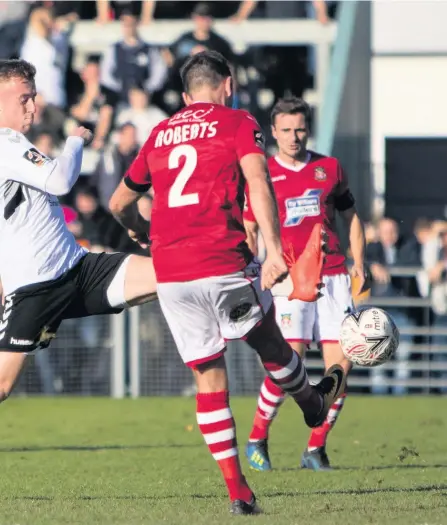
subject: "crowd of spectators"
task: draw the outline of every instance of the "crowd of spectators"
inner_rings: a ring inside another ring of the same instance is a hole
[[[311,2],[251,1],[234,2],[108,1],[16,1],[0,1],[0,58],[24,58],[37,67],[36,83],[37,89],[35,125],[28,138],[44,153],[50,157],[56,155],[64,139],[74,126],[82,125],[94,131],[94,140],[90,149],[85,154],[84,176],[64,203],[72,207],[82,218],[82,211],[76,208],[80,191],[89,193],[96,201],[96,216],[105,216],[108,198],[150,132],[158,123],[181,107],[179,69],[188,57],[204,49],[220,51],[233,65],[236,77],[239,68],[255,68],[254,82],[247,89],[255,94],[263,85],[271,91],[269,103],[288,92],[299,95],[313,83],[306,59],[307,48],[266,46],[261,49],[248,49],[245,55],[235,55],[230,43],[213,29],[214,18],[228,19],[237,24],[248,18],[294,18],[316,17],[323,25],[328,22],[334,2],[315,1]],[[102,54],[88,56],[79,71],[73,69],[75,50],[71,47],[70,36],[78,20],[92,20],[99,28],[113,20],[120,21],[121,39],[112,45]],[[191,19],[191,28],[168,47],[161,49],[140,38],[139,28],[159,19],[186,19]],[[262,121],[267,122],[270,107],[260,108],[256,96],[250,97],[240,93],[239,106],[246,106]],[[74,227],[79,237],[91,245],[97,245],[97,228],[87,228],[84,220],[78,220]],[[135,249],[120,238],[119,232],[113,232],[118,237],[103,239],[102,245],[111,249]]]
[[[430,358],[434,369],[438,363],[447,363],[447,222],[443,220],[434,220],[423,218],[417,220],[410,235],[401,233],[398,221],[388,217],[383,217],[375,223],[366,224],[366,235],[367,239],[366,256],[373,278],[373,284],[370,294],[373,299],[400,299],[401,306],[386,306],[385,308],[392,316],[401,331],[400,346],[396,354],[397,366],[394,374],[380,366],[372,370],[372,392],[376,394],[392,393],[398,395],[405,394],[409,391],[408,387],[396,384],[390,387],[389,377],[393,375],[397,380],[407,380],[416,376],[408,365],[410,360],[427,358],[427,354],[420,354],[418,350],[432,348],[433,352]],[[436,331],[429,337],[416,336],[410,332],[417,332],[417,328],[430,325]],[[432,377],[447,380],[447,371],[438,370]],[[412,303],[412,299],[427,299],[428,307],[416,302]],[[447,388],[441,387],[437,390],[447,394]],[[368,297],[362,299],[367,302]],[[418,348],[417,343],[422,343]]]

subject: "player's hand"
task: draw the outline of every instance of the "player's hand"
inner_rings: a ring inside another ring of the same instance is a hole
[[[356,289],[357,287],[356,297],[367,291],[371,288],[372,275],[368,267],[366,267],[362,264],[355,264],[351,270],[351,275],[353,279],[357,279],[357,284]]]
[[[286,263],[281,253],[278,249],[278,251],[267,255],[266,259],[262,265],[261,276],[261,284],[262,290],[271,289],[276,283],[280,282],[286,278],[288,273],[288,268]]]
[[[82,126],[78,126],[71,134],[71,136],[75,136],[80,137],[84,140],[84,145],[87,146],[93,139],[93,133],[89,130]]]
[[[128,234],[132,241],[137,242],[143,249],[147,249],[148,248],[150,244],[149,237],[147,233],[136,232],[132,230],[128,230]]]

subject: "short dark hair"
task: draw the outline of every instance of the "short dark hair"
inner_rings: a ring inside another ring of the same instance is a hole
[[[124,8],[120,14],[119,18],[121,21],[123,17],[130,17],[134,19],[137,19],[137,17],[131,8]]]
[[[310,107],[303,99],[294,96],[286,97],[278,100],[274,106],[271,112],[271,123],[274,127],[275,123],[276,115],[283,114],[292,115],[299,114],[303,114],[305,118],[306,124],[308,126],[310,125],[311,111]]]
[[[92,53],[87,56],[85,61],[85,65],[92,63],[97,64],[99,65],[101,61],[101,55],[99,54]]]
[[[117,127],[116,130],[120,132],[129,127],[130,127],[136,130],[136,128],[135,124],[130,121],[125,121],[127,122],[124,122]]]
[[[13,78],[20,78],[29,82],[35,81],[36,70],[35,66],[28,62],[24,60],[20,59],[2,59],[0,62],[0,82],[8,81]]]
[[[194,16],[194,15],[206,17],[212,17],[212,7],[209,3],[205,2],[198,2],[194,7],[192,11],[192,15]]]
[[[98,193],[96,188],[92,186],[91,186],[87,183],[80,183],[82,184],[78,184],[74,191],[74,196],[75,198],[79,196],[79,195],[93,197],[91,198],[98,199]]]
[[[229,62],[219,53],[215,51],[204,51],[194,55],[188,59],[181,69],[180,73],[184,91],[188,93],[206,85],[215,88],[225,79],[232,76]]]
[[[431,228],[433,224],[433,220],[429,219],[425,217],[422,217],[417,219],[414,225],[414,232],[418,232],[422,230],[426,230]]]

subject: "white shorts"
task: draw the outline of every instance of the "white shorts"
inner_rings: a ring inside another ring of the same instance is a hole
[[[332,276],[323,276],[323,282],[325,286],[322,290],[323,296],[313,303],[309,303],[296,300],[289,301],[287,297],[275,295],[274,299],[277,322],[285,339],[290,342],[299,342],[310,344],[313,340],[319,343],[330,342],[338,342],[342,322],[349,310],[353,308],[353,304],[351,292],[351,283],[349,275],[340,274]]]
[[[176,344],[181,357],[186,365],[193,367],[199,364],[215,359],[225,351],[227,340],[243,338],[261,321],[272,305],[273,301],[270,291],[262,291],[260,281],[260,265],[256,262],[251,264],[243,271],[228,275],[208,278],[179,283],[158,283],[157,288],[159,302]]]

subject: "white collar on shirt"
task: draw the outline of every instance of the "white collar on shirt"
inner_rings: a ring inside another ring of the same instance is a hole
[[[275,156],[275,159],[278,164],[284,168],[296,172],[300,172],[310,161],[311,157],[311,153],[307,152],[306,158],[305,162],[298,166],[295,166],[291,164],[285,162],[280,159],[279,156]]]

